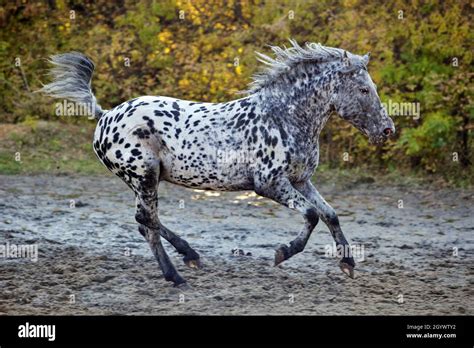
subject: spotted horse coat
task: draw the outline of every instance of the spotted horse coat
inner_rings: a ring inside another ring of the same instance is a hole
[[[93,147],[100,161],[132,189],[136,197],[136,220],[139,225],[139,231],[147,240],[163,272],[165,279],[179,286],[185,282],[171,262],[161,243],[161,236],[172,244],[184,257],[184,262],[191,267],[200,267],[199,255],[188,243],[162,224],[158,212],[158,183],[164,181],[191,188],[227,191],[250,190],[299,212],[304,216],[305,223],[298,237],[286,245],[276,248],[275,266],[302,251],[318,221],[322,219],[328,226],[337,246],[346,247],[348,243],[342,231],[335,211],[319,193],[310,180],[318,164],[319,154],[319,135],[330,115],[336,113],[367,135],[372,142],[381,143],[395,131],[393,123],[382,106],[374,84],[367,70],[369,55],[359,56],[340,49],[308,42],[303,48],[291,39],[291,48],[272,47],[274,58],[258,53],[258,59],[268,67],[255,77],[246,97],[223,103],[210,103],[196,102],[161,96],[143,96],[123,103],[110,110],[101,110],[91,90],[91,81],[94,65],[90,59],[77,52],[51,56],[53,82],[43,87],[41,91],[51,96],[90,105],[98,122],[94,136]],[[349,251],[340,261],[340,268],[353,278],[354,260]]]

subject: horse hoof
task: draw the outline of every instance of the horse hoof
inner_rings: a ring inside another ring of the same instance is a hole
[[[193,260],[186,260],[185,263],[187,266],[193,269],[198,269],[202,268],[202,265],[199,259],[195,259]]]
[[[339,265],[339,266],[344,274],[345,273],[348,276],[353,279],[355,278],[354,270],[353,266],[349,265],[349,264],[344,262],[340,262]]]
[[[281,263],[287,259],[287,247],[286,245],[282,245],[281,247],[276,250],[275,255],[274,266],[278,266]]]
[[[187,291],[192,290],[192,288],[187,282],[183,282],[185,283],[175,284],[175,288],[176,288],[182,291]]]

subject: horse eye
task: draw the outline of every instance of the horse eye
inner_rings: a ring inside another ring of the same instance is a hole
[[[369,89],[367,88],[360,88],[360,92],[363,94],[368,94],[369,93]]]

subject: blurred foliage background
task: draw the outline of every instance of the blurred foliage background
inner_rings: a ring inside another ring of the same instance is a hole
[[[474,118],[472,104],[473,55],[472,2],[467,0],[451,1],[374,1],[352,0],[343,1],[175,0],[107,1],[49,0],[45,1],[12,1],[4,3],[0,9],[0,128],[0,148],[2,135],[8,139],[0,150],[4,172],[16,172],[5,161],[15,151],[30,146],[45,150],[44,162],[51,147],[57,152],[68,151],[67,139],[60,138],[53,147],[55,132],[68,131],[87,142],[91,141],[94,122],[84,117],[68,118],[54,116],[54,103],[32,92],[48,80],[45,74],[48,65],[44,58],[52,54],[74,50],[83,52],[92,58],[96,65],[93,87],[102,108],[110,108],[126,100],[142,95],[165,95],[194,100],[216,102],[239,98],[236,92],[246,89],[251,77],[260,67],[255,58],[254,51],[269,53],[268,45],[287,45],[290,37],[301,43],[308,41],[338,47],[360,54],[370,51],[372,56],[369,69],[384,102],[420,103],[420,117],[393,116],[398,131],[396,138],[379,149],[367,143],[367,139],[352,127],[335,117],[328,123],[321,139],[323,168],[366,168],[375,172],[413,172],[424,177],[441,176],[449,182],[473,184],[473,138]],[[32,143],[31,132],[48,129],[47,135],[37,136],[39,143]],[[64,123],[64,127],[50,126],[48,122]],[[15,133],[15,123],[23,130]],[[344,153],[349,154],[349,161],[344,161]],[[93,151],[86,144],[85,151]]]

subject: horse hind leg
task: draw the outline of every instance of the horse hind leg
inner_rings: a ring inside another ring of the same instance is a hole
[[[176,287],[186,282],[178,273],[162,245],[159,229],[159,223],[157,211],[158,201],[158,194],[159,162],[156,161],[152,164],[148,164],[143,175],[137,175],[132,184],[136,194],[136,212],[135,219],[140,224],[139,231],[145,238],[149,244],[152,251],[159,264],[164,276],[167,281],[172,281]]]
[[[186,240],[183,239],[174,233],[158,221],[159,225],[159,231],[160,235],[168,241],[180,254],[184,256],[183,259],[184,262],[188,267],[198,269],[196,268],[201,268],[200,256],[194,249],[190,247]]]
[[[185,279],[181,277],[179,273],[176,270],[174,266],[166,252],[161,242],[159,233],[152,229],[147,228],[145,225],[139,224],[139,231],[145,238],[148,242],[153,253],[158,262],[164,276],[165,280],[173,282],[175,286],[179,286],[186,283]]]
[[[138,209],[138,202],[137,205],[137,212],[136,219],[139,223],[139,218],[142,222],[141,223],[150,229],[156,231],[172,245],[183,257],[183,261],[188,267],[197,269],[201,267],[200,258],[199,254],[194,249],[190,247],[186,240],[185,240],[170,230],[159,221],[157,209],[158,209],[157,196],[159,172],[159,162],[156,162],[153,166],[149,166],[154,173],[149,173],[156,178],[156,183],[146,183],[146,179],[144,182],[147,184],[140,186],[151,186],[156,196],[154,199],[156,206],[154,209],[153,216],[156,216],[156,220],[150,221],[146,221],[147,219],[143,219],[143,214]],[[143,189],[139,191],[147,191]]]
[[[137,202],[136,203],[137,210],[135,218],[140,225],[139,232],[144,236],[151,246],[152,250],[160,265],[167,280],[171,280],[176,283],[185,282],[174,269],[161,244],[160,235],[173,245],[180,254],[184,255],[184,261],[189,267],[197,268],[200,266],[199,259],[199,254],[192,249],[187,242],[175,234],[160,223],[158,216],[158,193],[157,195],[160,171],[160,163],[153,152],[149,151],[143,147],[139,147],[138,154],[130,153],[123,148],[109,152],[113,155],[107,161],[109,169],[122,179],[135,193]]]

